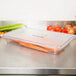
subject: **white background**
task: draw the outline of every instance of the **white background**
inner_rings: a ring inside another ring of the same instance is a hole
[[[0,0],[0,20],[75,20],[76,12],[76,0]]]

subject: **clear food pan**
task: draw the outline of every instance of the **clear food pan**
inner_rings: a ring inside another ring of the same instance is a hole
[[[43,52],[47,52],[51,53],[56,54],[60,52],[61,52],[61,50],[67,46],[70,42],[72,40],[76,37],[75,35],[73,35],[62,33],[50,31],[42,30],[30,28],[20,28],[22,29],[18,29],[7,33],[3,35],[3,38],[6,38],[11,39],[17,42],[21,45],[25,46],[26,47],[32,48]]]

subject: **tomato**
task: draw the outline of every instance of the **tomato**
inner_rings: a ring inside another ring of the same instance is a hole
[[[70,34],[75,34],[75,33],[74,29],[71,29],[67,32]]]
[[[61,30],[61,26],[58,25],[53,28],[57,31],[60,31]]]
[[[47,30],[50,31],[54,28],[50,25],[48,27],[47,25]]]
[[[59,25],[54,26],[57,28],[61,28],[61,26]]]
[[[52,27],[51,31],[55,31],[55,32],[57,31],[53,28]]]
[[[4,31],[4,33],[7,33],[7,31]]]
[[[59,32],[62,32],[64,30],[60,29]]]
[[[73,29],[75,32],[76,34],[76,26],[74,24]]]
[[[63,31],[62,29],[62,33],[68,33],[68,31],[64,29]]]
[[[73,27],[70,25],[66,25],[65,28],[67,30],[69,30]]]

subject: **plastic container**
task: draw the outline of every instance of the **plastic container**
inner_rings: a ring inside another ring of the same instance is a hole
[[[62,49],[64,49],[70,42],[72,40],[75,38],[76,38],[76,36],[74,35],[67,34],[63,33],[56,32],[41,30],[39,30],[31,28],[20,28],[22,29],[18,29],[7,33],[2,36],[5,38],[11,39],[17,42],[21,45],[25,46],[26,47],[32,48],[43,52],[47,52],[51,53],[56,54],[62,51]]]

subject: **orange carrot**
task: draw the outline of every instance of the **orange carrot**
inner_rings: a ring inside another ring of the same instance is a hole
[[[14,41],[19,43],[20,45],[24,46],[38,50],[45,52],[52,51],[58,53],[59,51],[59,50],[51,48],[44,47],[36,45],[29,43],[19,41],[15,41],[14,39]]]

